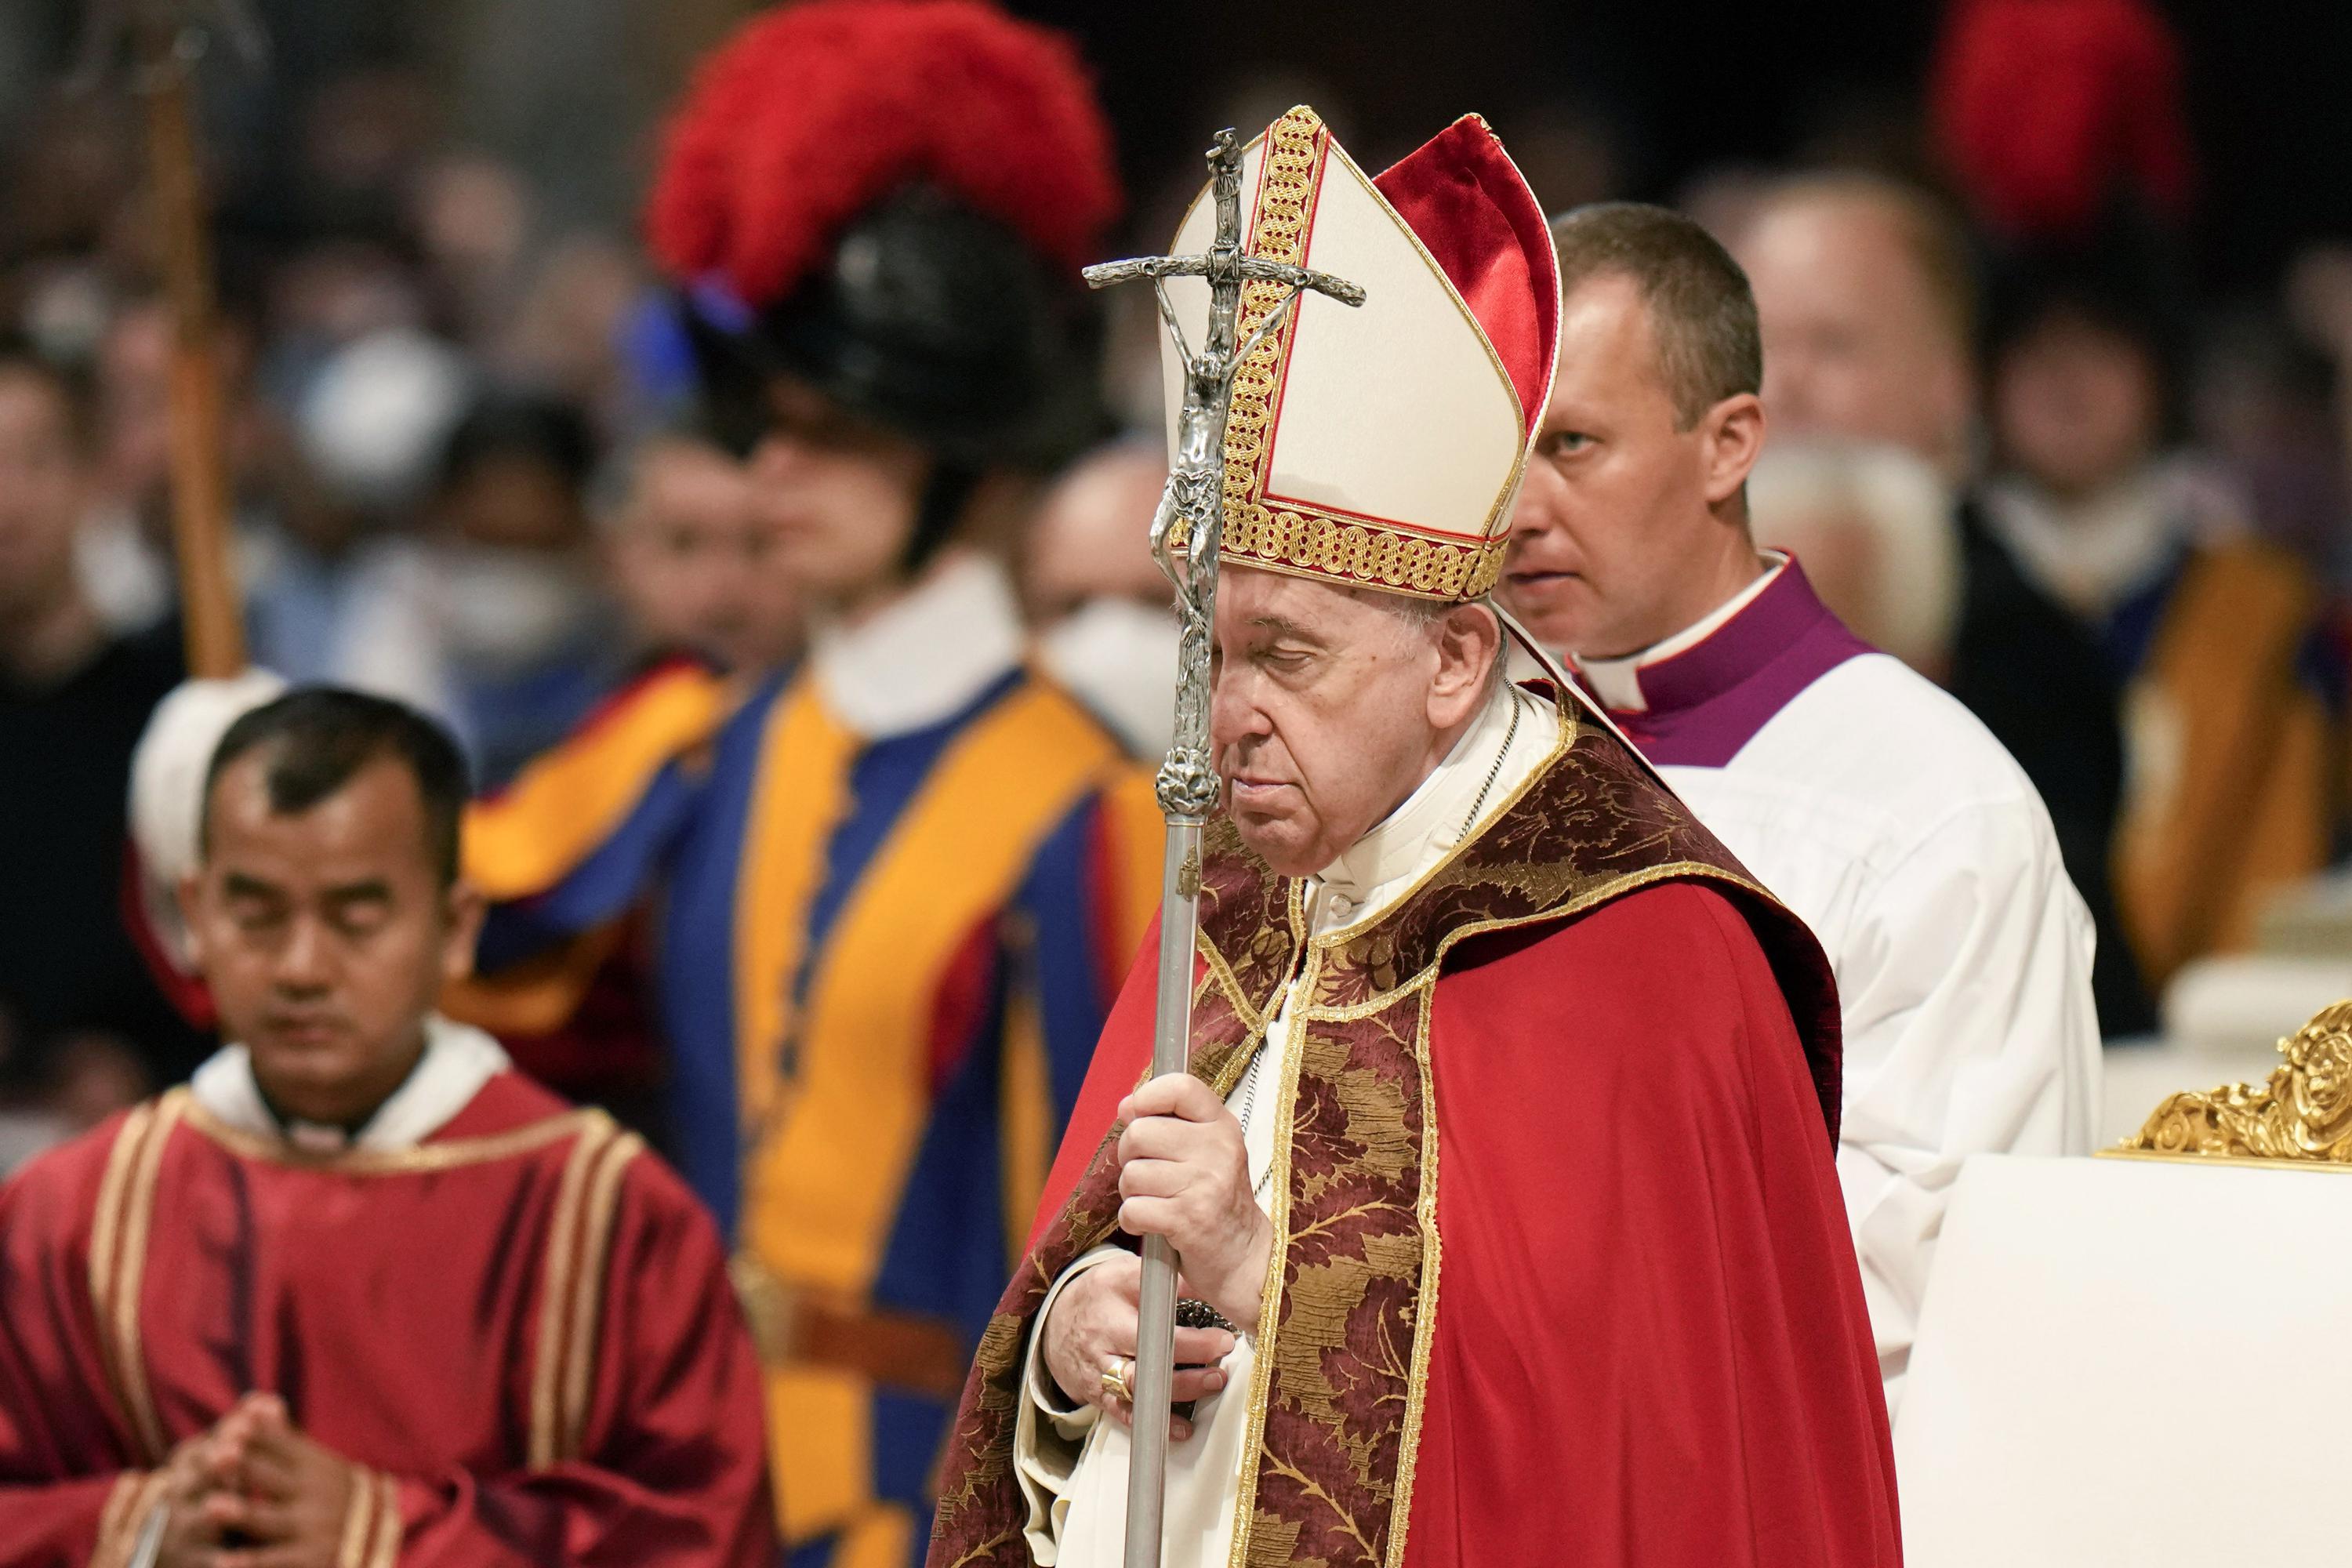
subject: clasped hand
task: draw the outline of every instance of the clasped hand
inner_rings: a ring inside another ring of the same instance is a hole
[[[1119,1165],[1119,1227],[1134,1237],[1165,1236],[1178,1253],[1181,1294],[1203,1300],[1231,1323],[1255,1324],[1272,1244],[1272,1226],[1255,1201],[1240,1124],[1212,1089],[1188,1073],[1152,1079],[1123,1101],[1117,1115],[1126,1124],[1115,1151]],[[1066,1398],[1100,1408],[1124,1423],[1131,1419],[1127,1402],[1104,1385],[1102,1373],[1137,1352],[1140,1260],[1113,1258],[1093,1268],[1064,1288],[1043,1331],[1046,1366]],[[1223,1387],[1223,1373],[1215,1364],[1233,1349],[1233,1336],[1222,1330],[1178,1330],[1174,1401],[1192,1401]],[[1180,1439],[1190,1428],[1178,1417],[1171,1428]]]
[[[208,1431],[179,1445],[168,1461],[164,1500],[169,1510],[157,1568],[334,1568],[358,1469],[295,1428],[276,1394],[250,1394]]]

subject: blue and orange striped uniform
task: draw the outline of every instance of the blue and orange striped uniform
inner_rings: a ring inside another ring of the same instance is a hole
[[[929,1527],[927,1488],[965,1365],[1021,1247],[1031,1210],[1108,1009],[1156,903],[1162,829],[1147,775],[1070,696],[1026,669],[1011,669],[944,722],[874,742],[828,710],[814,679],[782,673],[733,693],[705,672],[676,667],[650,677],[468,820],[467,867],[495,900],[482,951],[492,983],[515,975],[509,995],[560,1008],[567,953],[634,905],[653,900],[659,1016],[667,1038],[679,1165],[738,1243],[738,1276],[769,1354],[771,1435],[790,1563],[866,1568],[919,1561]]]
[[[2158,987],[2184,963],[2209,952],[2242,950],[2253,943],[2263,910],[2277,892],[2327,865],[2345,819],[2346,673],[2341,647],[2327,636],[2318,594],[2305,571],[2276,548],[2247,539],[2184,545],[2150,580],[2113,607],[2097,628],[2122,691],[2129,766],[2115,849],[2119,913],[2146,977]]]

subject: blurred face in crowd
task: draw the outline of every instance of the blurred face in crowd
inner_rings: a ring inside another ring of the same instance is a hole
[[[1034,618],[1049,624],[1093,600],[1108,597],[1127,598],[1165,608],[1171,600],[1171,587],[1150,555],[1150,531],[1167,479],[1168,464],[1156,444],[1125,441],[1088,455],[1071,467],[1045,497],[1032,526],[1024,560],[1024,587]]]
[[[149,303],[123,312],[110,327],[100,353],[100,377],[103,426],[103,457],[110,486],[127,503],[143,507],[161,500],[169,474],[169,373],[172,327],[163,308]]]
[[[745,467],[715,447],[677,438],[658,442],[639,456],[631,490],[611,545],[614,581],[639,640],[650,646],[695,647],[730,669],[772,667],[789,655],[797,627],[796,595]]]
[[[472,543],[503,550],[556,553],[579,546],[586,532],[585,512],[578,487],[552,463],[521,451],[495,453],[482,458],[447,486],[441,500],[444,521],[461,538]]]
[[[1424,624],[1406,620],[1377,594],[1228,563],[1221,575],[1215,616],[1211,724],[1214,764],[1225,785],[1226,807],[1245,843],[1282,876],[1318,872],[1392,812],[1429,775],[1477,713],[1500,643],[1500,623],[1482,605],[1457,606]]]
[[[1149,532],[1167,477],[1167,462],[1156,444],[1123,440],[1082,458],[1049,489],[1029,531],[1023,556],[1023,586],[1042,660],[1052,673],[1115,729],[1135,754],[1154,758],[1165,752],[1171,736],[1178,637],[1171,587],[1149,553]]]
[[[1774,444],[1750,475],[1748,499],[1756,543],[1794,554],[1823,603],[1861,638],[1934,678],[1948,673],[1952,628],[1958,613],[1962,567],[1958,526],[1949,489],[1930,465],[1893,447]]]
[[[1749,279],[1757,301],[1764,346],[1763,397],[1776,429],[1792,437],[1846,439],[1891,445],[1914,452],[1956,479],[1967,459],[1972,387],[1968,352],[1903,232],[1902,219],[1884,204],[1859,193],[1817,193],[1769,200],[1731,248]]]
[[[1757,569],[1737,500],[1764,438],[1759,399],[1746,393],[1717,402],[1685,427],[1664,374],[1641,285],[1628,273],[1601,273],[1572,287],[1563,305],[1557,377],[1517,504],[1499,596],[1538,638],[1555,650],[1586,657],[1614,658],[1638,651],[1698,621],[1753,577]]]
[[[856,419],[809,386],[780,378],[771,384],[769,428],[752,453],[750,467],[758,508],[771,532],[781,564],[814,605],[853,615],[894,593],[914,529],[930,458],[911,441]]]
[[[21,366],[0,365],[0,614],[19,616],[45,608],[75,591],[74,540],[89,498],[86,469],[63,391],[38,372]]]
[[[143,514],[152,528],[164,526],[170,479],[170,391],[173,331],[167,307],[150,300],[129,307],[112,320],[100,351],[98,374],[100,435],[97,444],[102,482],[112,497]],[[253,391],[254,342],[236,321],[218,322],[216,371],[223,392],[226,448],[234,484],[247,482],[266,444],[268,422]]]
[[[268,781],[272,750],[265,744],[223,769],[207,801],[203,864],[181,892],[201,969],[218,1007],[225,1037],[249,1047],[257,1079],[274,1109],[285,1117],[348,1128],[362,1122],[406,1078],[423,1049],[425,1019],[444,985],[467,973],[483,911],[478,896],[443,884],[415,776],[396,758],[383,755],[362,765],[342,786],[299,813],[277,810]]]
[[[2085,317],[2063,311],[2048,316],[2002,351],[1996,368],[1991,401],[1995,440],[2002,460],[2064,499],[2081,497],[2126,476],[2153,453],[2160,429],[2161,387],[2158,368],[2149,353],[2131,337]]]

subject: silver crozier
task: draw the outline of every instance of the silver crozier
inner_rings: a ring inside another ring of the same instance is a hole
[[[1365,300],[1362,289],[1328,275],[1244,254],[1241,216],[1242,142],[1227,129],[1208,153],[1218,227],[1207,255],[1129,259],[1087,268],[1086,280],[1095,289],[1149,278],[1185,372],[1171,472],[1150,529],[1150,552],[1174,588],[1181,626],[1173,741],[1156,780],[1166,831],[1152,1073],[1157,1077],[1188,1069],[1202,829],[1221,802],[1209,737],[1211,641],[1223,516],[1224,441],[1235,372],[1281,326],[1306,289],[1355,307]],[[1152,1236],[1143,1243],[1138,1349],[1133,1380],[1133,1436],[1124,1562],[1127,1568],[1159,1568],[1173,1363],[1176,1258],[1166,1238]],[[1202,277],[1211,296],[1205,340],[1196,353],[1189,347],[1163,283],[1170,277]],[[1263,282],[1286,290],[1244,342],[1236,342],[1244,284]]]

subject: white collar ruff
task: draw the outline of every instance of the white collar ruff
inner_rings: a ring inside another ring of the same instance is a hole
[[[946,555],[906,592],[855,626],[819,624],[812,637],[813,673],[826,704],[848,727],[867,740],[883,739],[930,727],[950,719],[1024,660],[1027,641],[1012,584],[1001,564],[971,551]]]
[[[265,1100],[254,1074],[247,1047],[238,1043],[224,1047],[198,1068],[189,1085],[195,1102],[229,1128],[320,1153],[354,1150],[386,1152],[411,1149],[442,1129],[474,1099],[489,1079],[512,1066],[508,1055],[488,1033],[436,1015],[425,1019],[425,1048],[409,1076],[354,1135],[341,1129],[300,1121],[281,1122]]]
[[[1557,710],[1548,700],[1507,683],[1494,696],[1441,763],[1404,802],[1318,874],[1308,889],[1313,924],[1349,923],[1378,910],[1403,892],[1457,845],[1475,805],[1480,823],[1492,816],[1552,746],[1557,737]]]

